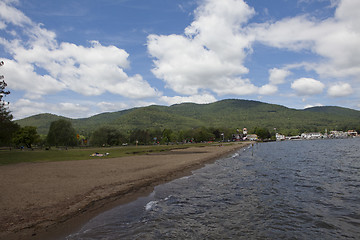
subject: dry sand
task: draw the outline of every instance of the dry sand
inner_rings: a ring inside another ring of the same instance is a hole
[[[192,173],[190,171],[201,167],[206,163],[212,161],[228,154],[239,148],[244,147],[244,143],[230,145],[202,147],[194,147],[155,154],[117,158],[97,159],[74,161],[39,163],[28,163],[0,166],[0,239],[52,239],[56,233],[67,231],[94,215],[115,204],[123,203],[133,200],[140,193],[145,194],[144,191],[151,191],[155,185]]]

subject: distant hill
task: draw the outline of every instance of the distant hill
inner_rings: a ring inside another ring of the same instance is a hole
[[[360,111],[338,107],[315,107],[302,110],[291,109],[283,106],[255,101],[232,99],[229,99],[207,104],[183,103],[170,106],[161,106],[155,105],[146,107],[134,108],[117,112],[105,113],[99,114],[88,118],[76,119],[71,119],[51,114],[41,114],[15,121],[22,126],[36,126],[40,134],[47,134],[51,122],[62,118],[70,120],[77,131],[85,134],[89,134],[97,128],[106,125],[115,127],[123,131],[127,131],[137,129],[162,129],[167,128],[175,130],[194,128],[200,127],[231,128],[241,128],[246,127],[250,129],[257,127],[264,127],[270,130],[276,128],[278,132],[295,132],[299,130],[303,131],[319,131],[337,129],[356,129],[360,130]]]
[[[39,114],[29,117],[19,120],[14,121],[16,122],[22,126],[36,126],[39,134],[47,134],[50,126],[51,122],[61,119],[71,120],[72,119],[68,118],[52,114],[46,113],[42,114]]]

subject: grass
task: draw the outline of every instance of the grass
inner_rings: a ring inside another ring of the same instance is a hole
[[[144,146],[131,146],[121,147],[99,148],[69,148],[68,150],[62,149],[52,148],[49,150],[40,150],[42,149],[34,150],[21,150],[17,149],[7,150],[0,150],[0,165],[4,165],[20,163],[27,162],[44,162],[63,161],[84,160],[96,158],[97,159],[112,158],[137,155],[141,155],[149,153],[158,152],[169,151],[173,149],[177,149],[191,147],[195,146],[200,147],[210,144],[192,144],[190,145],[166,145]],[[91,157],[90,155],[96,152],[101,153],[109,153],[109,156],[99,157]]]

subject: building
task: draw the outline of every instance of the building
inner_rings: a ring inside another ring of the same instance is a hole
[[[276,139],[277,141],[281,141],[286,139],[285,135],[284,135],[277,133],[276,134]]]
[[[347,132],[339,131],[331,131],[330,134],[330,136],[328,137],[333,138],[346,138],[348,137],[348,133]]]
[[[247,128],[243,128],[243,135],[246,136],[248,132]]]
[[[314,132],[312,133],[302,133],[301,136],[302,139],[318,139],[323,138],[323,134],[322,134],[319,132]]]
[[[357,131],[353,130],[348,130],[347,134],[349,135],[347,136],[351,136],[354,137],[358,136],[358,135]]]
[[[258,136],[255,134],[248,134],[246,137],[247,140],[253,141],[257,141],[258,140]]]

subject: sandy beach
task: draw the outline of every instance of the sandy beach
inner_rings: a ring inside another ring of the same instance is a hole
[[[191,173],[191,171],[245,146],[246,142],[228,145],[203,147],[195,147],[145,155],[117,158],[95,159],[76,161],[51,162],[43,163],[26,163],[2,166],[0,168],[0,239],[49,239],[58,234],[70,231],[93,216],[113,206],[133,200],[138,196],[151,192],[154,186]]]

